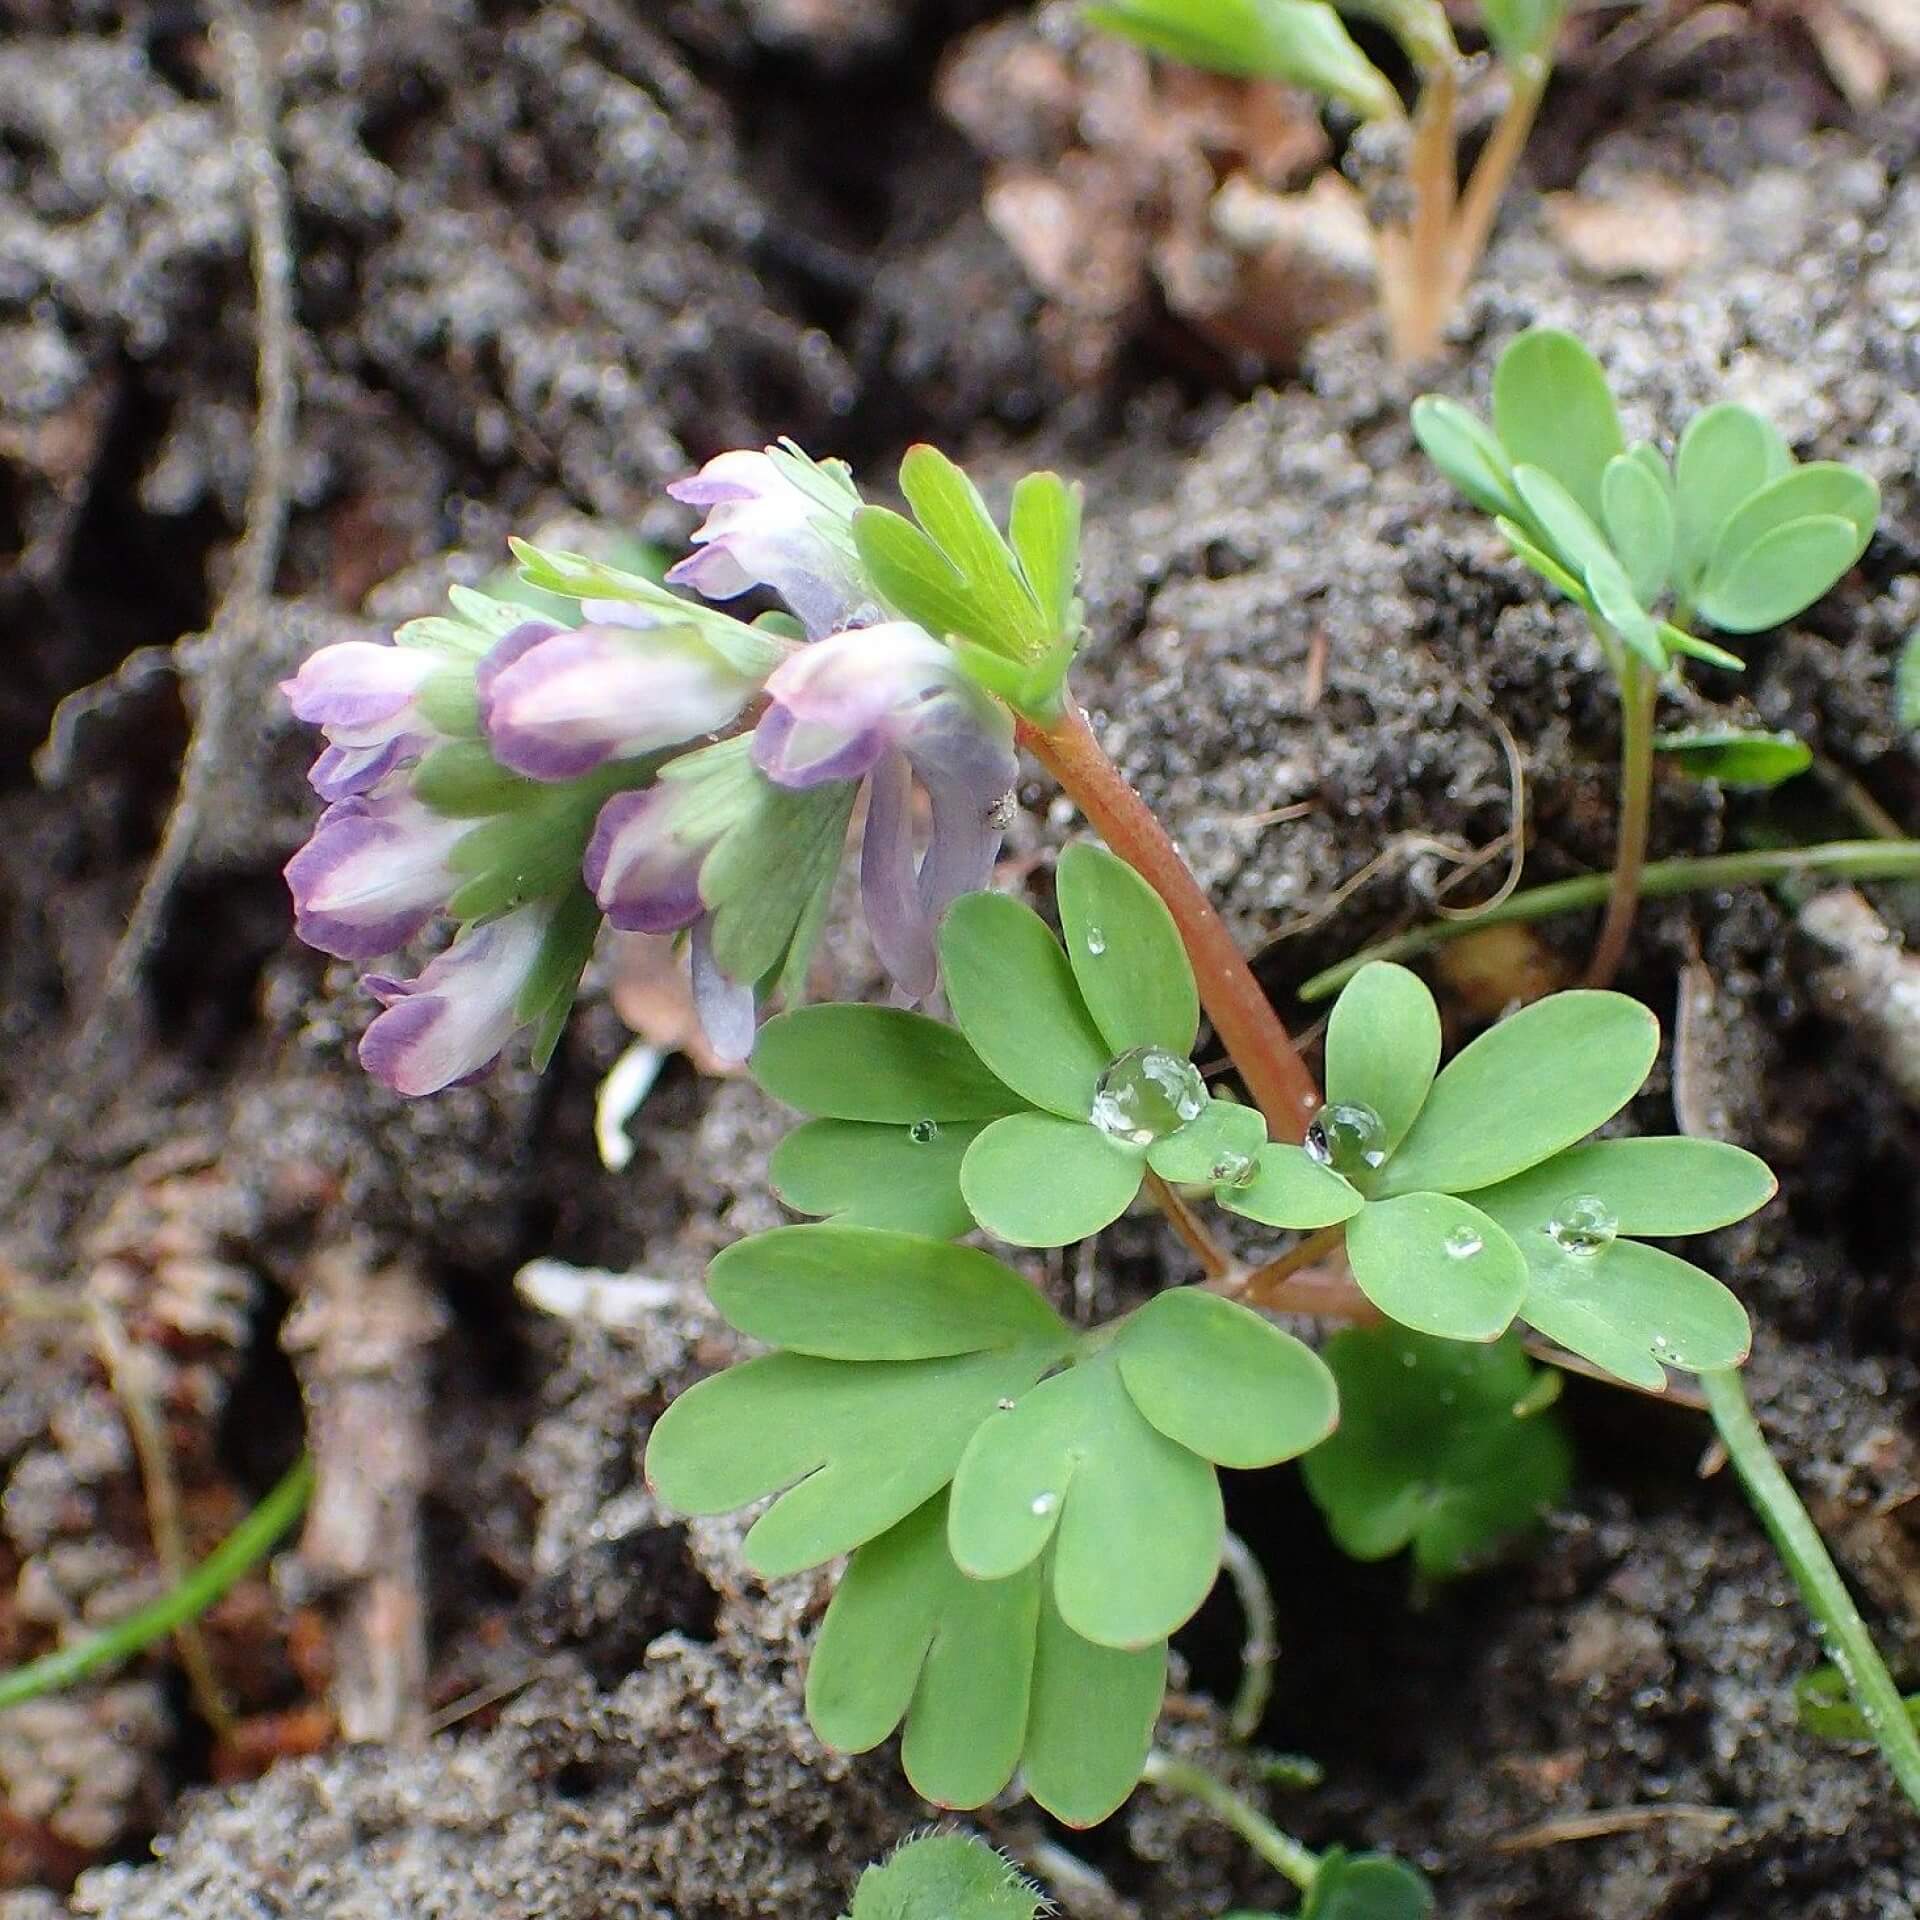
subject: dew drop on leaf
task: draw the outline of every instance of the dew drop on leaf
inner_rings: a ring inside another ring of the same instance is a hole
[[[1058,1503],[1058,1496],[1049,1490],[1034,1496],[1030,1504],[1030,1511],[1037,1517],[1043,1517],[1053,1512]]]
[[[1223,1149],[1215,1158],[1209,1170],[1211,1179],[1216,1183],[1237,1186],[1249,1184],[1257,1172],[1257,1162],[1254,1157],[1231,1149]]]
[[[1100,1078],[1089,1117],[1093,1125],[1112,1139],[1145,1148],[1180,1130],[1206,1110],[1208,1096],[1202,1077],[1190,1061],[1167,1050],[1146,1045],[1117,1057]]]
[[[909,1137],[915,1144],[930,1144],[939,1137],[940,1129],[937,1122],[929,1118],[922,1118],[911,1123],[908,1129]]]
[[[1575,1258],[1592,1258],[1604,1251],[1616,1237],[1618,1220],[1603,1199],[1591,1194],[1578,1194],[1570,1197],[1559,1205],[1545,1229],[1561,1251]]]
[[[1469,1225],[1462,1225],[1449,1232],[1443,1243],[1448,1257],[1456,1259],[1467,1259],[1478,1255],[1483,1249],[1484,1241],[1481,1235]]]
[[[1310,1124],[1303,1144],[1310,1158],[1349,1179],[1379,1167],[1386,1158],[1386,1129],[1377,1111],[1358,1103],[1339,1103],[1322,1106]]]
[[[1009,1397],[1001,1397],[997,1403],[998,1410],[1009,1413],[1015,1409],[1015,1401]]]
[[[1086,949],[1093,957],[1099,957],[1105,953],[1107,946],[1106,938],[1102,929],[1097,926],[1087,926],[1084,937]]]

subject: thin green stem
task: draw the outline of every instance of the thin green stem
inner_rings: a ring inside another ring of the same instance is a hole
[[[1271,1698],[1274,1666],[1278,1656],[1276,1617],[1271,1588],[1256,1556],[1240,1536],[1228,1530],[1224,1537],[1223,1565],[1233,1585],[1244,1617],[1241,1681],[1229,1711],[1228,1724],[1232,1737],[1244,1743],[1256,1738]]]
[[[1714,1421],[1735,1470],[1815,1620],[1824,1649],[1845,1682],[1873,1737],[1910,1802],[1920,1809],[1920,1737],[1848,1591],[1808,1513],[1772,1453],[1748,1403],[1738,1370],[1707,1371],[1699,1376]]]
[[[1640,877],[1641,898],[1660,898],[1745,885],[1767,885],[1807,878],[1882,880],[1920,878],[1920,840],[1863,840],[1835,842],[1800,848],[1756,850],[1703,857],[1683,857],[1647,864]],[[1597,905],[1607,898],[1612,877],[1596,873],[1521,891],[1471,919],[1430,923],[1370,947],[1311,977],[1300,989],[1300,998],[1311,1003],[1331,996],[1363,965],[1374,960],[1404,960],[1491,926],[1539,921]]]
[[[312,1489],[313,1467],[304,1454],[258,1506],[184,1579],[144,1607],[97,1634],[0,1675],[0,1711],[67,1686],[104,1667],[120,1663],[201,1616],[264,1557],[300,1516]]]
[[[1247,1800],[1202,1767],[1155,1748],[1149,1753],[1142,1776],[1146,1783],[1196,1799],[1232,1831],[1260,1858],[1290,1880],[1303,1893],[1310,1893],[1321,1868],[1320,1856],[1281,1830]]]
[[[1638,907],[1650,831],[1657,682],[1651,670],[1635,656],[1625,657],[1618,677],[1622,734],[1620,780],[1621,786],[1613,872],[1606,912],[1585,977],[1588,987],[1609,986],[1625,955]]]

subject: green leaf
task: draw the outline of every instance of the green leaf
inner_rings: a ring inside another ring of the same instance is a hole
[[[1711,591],[1733,571],[1746,551],[1772,531],[1810,517],[1833,516],[1847,520],[1854,528],[1856,561],[1870,543],[1881,508],[1878,487],[1868,476],[1837,462],[1820,462],[1797,467],[1746,499],[1723,525],[1707,567],[1704,584]]]
[[[1550,542],[1555,555],[1567,568],[1584,577],[1596,563],[1615,559],[1597,523],[1573,495],[1552,473],[1537,465],[1519,463],[1514,470],[1515,487],[1534,522]]]
[[[559,895],[579,885],[580,861],[595,818],[606,798],[633,777],[629,769],[645,767],[637,762],[606,769],[590,779],[558,785],[536,785],[511,811],[486,818],[459,839],[447,860],[460,882],[448,902],[453,917],[465,921],[484,920],[531,901]]]
[[[1670,484],[1665,486],[1644,461],[1631,452],[1610,460],[1602,478],[1603,523],[1611,546],[1624,565],[1634,595],[1643,606],[1652,604],[1664,590],[1670,577],[1676,536],[1676,516]]]
[[[1624,438],[1604,371],[1589,350],[1570,334],[1550,328],[1531,328],[1517,337],[1502,354],[1493,381],[1493,425],[1513,465],[1528,464],[1545,471],[1563,486],[1591,522],[1602,516],[1601,489],[1606,464],[1625,449]]]
[[[1427,1882],[1415,1869],[1391,1855],[1380,1854],[1349,1854],[1336,1846],[1324,1852],[1312,1887],[1299,1911],[1299,1920],[1429,1920],[1435,1911],[1435,1899]]]
[[[1416,1192],[1366,1205],[1347,1225],[1346,1248],[1354,1279],[1373,1304],[1401,1325],[1456,1341],[1489,1341],[1506,1330],[1527,1291],[1527,1266],[1519,1250],[1505,1232],[1477,1208],[1449,1193]]]
[[[1656,1390],[1664,1387],[1666,1365],[1700,1373],[1741,1364],[1750,1349],[1751,1329],[1739,1300],[1715,1278],[1682,1259],[1632,1239],[1617,1239],[1599,1253],[1567,1254],[1543,1231],[1521,1236],[1531,1278],[1520,1316],[1548,1338],[1630,1382]]]
[[[1158,1294],[1129,1318],[1114,1342],[1121,1378],[1137,1408],[1159,1432],[1199,1456],[1223,1466],[1248,1469],[1274,1465],[1308,1451],[1334,1429],[1338,1412],[1334,1381],[1317,1354],[1250,1309],[1196,1288],[1177,1288]]]
[[[1794,734],[1719,727],[1658,734],[1653,743],[1658,751],[1676,759],[1694,776],[1742,789],[1768,790],[1807,770],[1812,765],[1812,750]]]
[[[1254,1177],[1267,1136],[1264,1119],[1256,1109],[1215,1097],[1195,1120],[1160,1139],[1147,1150],[1147,1163],[1161,1178],[1176,1184],[1229,1184]]]
[[[1281,79],[1345,102],[1365,117],[1398,117],[1401,107],[1390,85],[1362,54],[1330,7],[1315,0],[1105,0],[1084,10],[1087,21],[1157,52],[1205,69],[1239,76]]]
[[[976,615],[962,576],[927,535],[901,515],[880,507],[864,507],[853,517],[853,535],[860,560],[871,582],[894,610],[937,635],[947,636],[970,631]]]
[[[1577,990],[1554,994],[1525,1008],[1481,1035],[1442,1070],[1409,1134],[1386,1162],[1376,1190],[1382,1195],[1426,1190],[1464,1194],[1514,1175],[1586,1137],[1621,1109],[1645,1081],[1659,1047],[1659,1023],[1642,1005],[1618,993]]]
[[[1050,1113],[1024,1112],[990,1122],[967,1151],[960,1173],[960,1189],[975,1220],[996,1237],[1018,1247],[1054,1247],[1093,1235],[1119,1217],[1137,1196],[1145,1171],[1145,1155],[1121,1145],[1085,1121],[1070,1121]]]
[[[471,667],[463,662],[434,672],[423,684],[416,695],[417,712],[430,727],[445,735],[476,739],[481,731],[475,677]]]
[[[903,1844],[884,1864],[867,1868],[858,1884],[849,1920],[1035,1920],[1045,1903],[1038,1890],[987,1844],[971,1835],[943,1832],[922,1835]]]
[[[1427,1096],[1437,1070],[1442,1044],[1440,1017],[1432,995],[1416,974],[1396,964],[1375,961],[1359,969],[1343,990],[1330,1018],[1325,1045],[1327,1102],[1362,1106],[1379,1115],[1389,1153],[1405,1137]]]
[[[886,1531],[945,1486],[971,1437],[1002,1401],[1022,1394],[1069,1348],[1065,1334],[951,1357],[890,1365],[826,1360],[782,1352],[746,1362],[693,1387],[674,1401],[652,1430],[646,1457],[648,1483],[667,1506],[686,1514],[723,1513],[774,1493],[782,1496],[751,1528],[744,1543],[747,1562],[766,1579],[796,1573],[846,1552]]]
[[[727,829],[705,857],[700,870],[700,890],[711,916],[711,949],[717,965],[734,981],[758,982],[788,962],[798,929],[810,919],[817,926],[817,899],[839,868],[857,784],[831,782],[811,789],[787,789],[759,776],[753,783],[743,816]]]
[[[1010,508],[1009,535],[1025,581],[1054,635],[1069,635],[1077,625],[1076,602],[1081,531],[1081,495],[1051,471],[1026,474],[1015,486]]]
[[[1590,597],[1584,585],[1554,558],[1535,543],[1525,530],[1514,521],[1503,517],[1497,522],[1500,531],[1517,557],[1560,592],[1583,606],[1591,606]]]
[[[1198,1031],[1199,1003],[1192,970],[1172,915],[1158,894],[1130,865],[1101,848],[1079,841],[1063,851],[1056,868],[1056,898],[1069,960],[1084,1003],[1114,1057],[1140,1046],[1153,1046],[1184,1057],[1191,1051]]]
[[[902,1765],[916,1791],[939,1806],[973,1807],[993,1797],[1010,1781],[1025,1742],[1041,1585],[1035,1572],[993,1583],[966,1579],[955,1569],[944,1544],[946,1497],[937,1496],[859,1550],[838,1587],[812,1656],[806,1690],[808,1717],[822,1740],[843,1752],[868,1752],[905,1720]]]
[[[750,1062],[751,1074],[768,1093],[803,1112],[832,1119],[909,1125],[920,1119],[977,1121],[1017,1110],[1020,1100],[988,1072],[958,1030],[923,1015],[901,1009],[825,1003],[780,1015],[761,1028]]]
[[[1511,486],[1511,467],[1504,448],[1493,431],[1467,409],[1444,396],[1424,395],[1413,403],[1410,417],[1415,439],[1429,458],[1470,502],[1489,514],[1518,518],[1525,512]]]
[[[1657,1238],[1675,1237],[1716,1230],[1749,1216],[1767,1203],[1779,1189],[1773,1173],[1759,1157],[1726,1143],[1676,1136],[1599,1140],[1561,1152],[1513,1179],[1475,1193],[1475,1203],[1524,1245],[1528,1234],[1544,1231],[1567,1200],[1590,1195],[1604,1201],[1620,1234]]]
[[[905,1720],[902,1760],[910,1780],[922,1796],[952,1808],[978,1805],[1005,1787],[1014,1759],[1024,1766],[1024,1785],[1041,1806],[1070,1825],[1092,1825],[1116,1810],[1138,1780],[1165,1688],[1165,1643],[1132,1652],[1092,1646],[1067,1628],[1050,1600],[1044,1565],[1035,1563],[1000,1583],[967,1579],[955,1568],[947,1546],[947,1497],[940,1495],[856,1554],[827,1614],[808,1672],[808,1716],[823,1742],[845,1752],[868,1752]],[[912,1920],[972,1920],[965,1912],[944,1906],[913,1911]]]
[[[957,899],[944,917],[938,937],[943,984],[958,1025],[986,1067],[1026,1101],[1067,1118],[1084,1121],[1090,1113],[1098,1081],[1110,1063],[1111,1052],[1084,1003],[1065,953],[1036,913],[1005,895],[976,892]]]
[[[1074,1633],[1061,1618],[1044,1578],[1022,1778],[1029,1793],[1044,1809],[1071,1827],[1089,1827],[1109,1817],[1131,1793],[1143,1770],[1165,1690],[1167,1651],[1164,1641],[1134,1650],[1099,1646]],[[926,1920],[950,1920],[944,1913]]]
[[[937,449],[924,444],[911,447],[900,466],[899,483],[920,525],[961,577],[970,618],[957,630],[983,646],[1019,659],[1031,659],[1046,651],[1054,639],[1008,545],[975,486],[962,469]]]
[[[984,1252],[904,1233],[852,1226],[807,1225],[777,1228],[736,1243],[716,1256],[708,1273],[708,1294],[729,1325],[752,1338],[816,1358],[852,1361],[914,1361],[1037,1343],[1049,1353],[1060,1351],[1073,1337],[1043,1296],[1022,1276]]]
[[[1342,1401],[1340,1427],[1301,1462],[1306,1485],[1341,1549],[1359,1560],[1381,1560],[1412,1545],[1416,1569],[1427,1577],[1446,1577],[1486,1560],[1504,1540],[1535,1525],[1543,1512],[1566,1494],[1571,1472],[1570,1450],[1557,1422],[1538,1413],[1540,1379],[1515,1335],[1485,1347],[1433,1339],[1392,1326],[1337,1333],[1324,1349]]]
[[[899,1230],[940,1239],[960,1238],[976,1226],[960,1190],[960,1164],[984,1121],[915,1122],[912,1127],[826,1119],[807,1123],[783,1138],[770,1159],[770,1174],[775,1191],[787,1206],[800,1213],[832,1217],[837,1223]]]
[[[1692,598],[1724,525],[1739,507],[1792,465],[1791,457],[1772,424],[1749,409],[1731,402],[1708,407],[1691,421],[1680,442],[1676,465],[1676,575],[1685,597]]]
[[[1052,1586],[1062,1618],[1074,1632],[1100,1645],[1136,1649],[1164,1639],[1198,1609],[1216,1576],[1225,1527],[1214,1469],[1150,1425],[1126,1392],[1112,1355],[1105,1352],[1045,1381],[980,1426],[956,1470],[951,1495],[948,1541],[957,1564],[972,1579],[1000,1579],[1031,1563],[1053,1542]]]
[[[1835,514],[1797,520],[1769,531],[1722,569],[1716,558],[1717,584],[1702,589],[1698,610],[1716,626],[1733,633],[1761,632],[1793,618],[1829,590],[1853,566],[1859,551],[1855,523]]]
[[[582,975],[593,953],[603,919],[596,901],[584,885],[576,881],[556,905],[535,959],[515,1004],[516,1017],[533,1029],[530,1059],[536,1072],[546,1070],[573,1009]]]
[[[1739,656],[1691,634],[1669,622],[1662,622],[1659,631],[1660,641],[1669,652],[1688,656],[1730,671],[1743,672],[1746,664]]]
[[[1896,724],[1904,731],[1920,731],[1920,630],[1905,641],[1896,666]]]
[[[1624,568],[1611,553],[1597,554],[1587,567],[1585,576],[1593,610],[1639,656],[1658,673],[1665,671],[1668,661],[1661,639],[1661,625],[1640,606]]]
[[[484,743],[477,740],[449,740],[435,747],[424,757],[411,776],[410,785],[415,797],[445,817],[482,818],[511,810],[540,798],[540,784],[513,774],[500,766]]]
[[[1261,1149],[1257,1174],[1245,1184],[1221,1185],[1215,1194],[1222,1207],[1267,1225],[1300,1230],[1316,1229],[1352,1219],[1365,1203],[1360,1193],[1345,1179],[1292,1145],[1268,1144]]]

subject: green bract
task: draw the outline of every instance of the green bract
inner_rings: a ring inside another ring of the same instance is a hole
[[[1869,478],[1835,462],[1798,465],[1772,425],[1742,406],[1718,405],[1697,416],[1682,438],[1673,467],[1649,444],[1627,447],[1604,372],[1586,348],[1566,332],[1538,327],[1521,334],[1505,351],[1494,374],[1492,428],[1449,399],[1426,395],[1413,407],[1414,430],[1424,450],[1473,503],[1496,516],[1514,552],[1585,609],[1598,630],[1662,670],[1680,653],[1735,667],[1741,663],[1687,631],[1695,612],[1728,633],[1753,633],[1789,620],[1827,592],[1864,552],[1879,514],[1878,490]]]
[[[951,1832],[926,1834],[906,1842],[886,1861],[863,1872],[847,1920],[1035,1920],[1045,1901],[1006,1859],[975,1837]]]
[[[911,449],[900,466],[900,486],[915,516],[913,520],[879,507],[862,507],[853,517],[853,537],[869,579],[897,612],[951,641],[963,665],[987,689],[1043,725],[1058,717],[1065,674],[1082,636],[1082,606],[1077,594],[1080,518],[1079,494],[1050,472],[1030,473],[1014,489],[1007,535],[1002,534],[969,476],[937,449],[922,444]]]
[[[1560,1376],[1532,1368],[1513,1335],[1489,1346],[1466,1345],[1389,1327],[1341,1332],[1328,1343],[1325,1356],[1341,1390],[1341,1426],[1301,1463],[1308,1489],[1342,1549],[1362,1561],[1385,1558],[1411,1546],[1416,1570],[1430,1577],[1457,1574],[1484,1560],[1509,1537],[1534,1525],[1544,1510],[1563,1497],[1570,1480],[1571,1451],[1556,1421],[1544,1414]]]
[[[1347,1253],[1356,1281],[1385,1315],[1413,1330],[1453,1340],[1494,1340],[1517,1316],[1593,1362],[1642,1385],[1664,1384],[1663,1363],[1695,1371],[1735,1364],[1747,1350],[1746,1314],[1718,1280],[1631,1237],[1708,1232],[1757,1210],[1774,1192],[1773,1176],[1756,1157],[1721,1143],[1670,1137],[1577,1144],[1621,1110],[1643,1083],[1658,1050],[1658,1023],[1640,1004],[1616,993],[1577,991],[1549,996],[1487,1031],[1436,1075],[1439,1019],[1425,987],[1405,969],[1376,961],[1353,976],[1336,1008],[1327,1038],[1327,1096],[1305,1148],[1265,1148],[1262,1182],[1285,1176],[1298,1185],[1255,1217],[1300,1229],[1345,1217]],[[1251,1213],[1247,1193],[1222,1187],[1221,1204]],[[1321,1197],[1329,1182],[1347,1195],[1343,1214]]]
[[[1061,856],[1056,881],[1065,948],[1034,912],[1005,896],[978,893],[955,902],[939,935],[943,985],[959,1030],[898,1010],[841,1006],[804,1009],[769,1022],[755,1047],[753,1073],[770,1092],[818,1118],[783,1141],[772,1166],[776,1189],[796,1210],[956,1237],[976,1223],[1012,1245],[1057,1246],[1102,1229],[1131,1204],[1149,1167],[1171,1182],[1233,1185],[1244,1210],[1266,1218],[1276,1187],[1298,1184],[1292,1164],[1268,1151],[1260,1115],[1226,1100],[1209,1100],[1189,1057],[1200,1017],[1192,971],[1166,906],[1128,865],[1096,847],[1076,844]],[[1343,1188],[1319,1182],[1332,1221],[1350,1198]]]

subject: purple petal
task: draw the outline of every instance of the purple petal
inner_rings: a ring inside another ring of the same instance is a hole
[[[669,626],[647,629],[589,626],[542,637],[488,676],[482,692],[482,722],[496,759],[513,771],[545,782],[577,778],[606,762],[692,741],[730,723],[758,690],[760,679],[730,666],[691,627]]]
[[[752,751],[755,764],[776,784],[798,790],[836,781],[858,780],[871,771],[887,750],[887,735],[876,725],[848,735],[817,723],[803,723],[787,708],[775,704],[767,709],[755,728]]]
[[[902,754],[891,751],[876,766],[868,790],[868,807],[862,841],[860,873],[862,904],[877,958],[906,996],[917,1001],[932,993],[938,981],[933,921],[926,911],[916,879],[913,857],[911,772]]]
[[[757,1011],[753,987],[732,981],[719,968],[712,955],[710,937],[711,917],[704,917],[695,923],[690,942],[690,971],[694,1004],[711,1047],[720,1058],[733,1063],[744,1061],[752,1051],[756,1035]]]
[[[526,907],[467,931],[409,984],[381,977],[376,988],[388,1008],[369,1025],[358,1052],[367,1071],[397,1092],[412,1097],[424,1096],[474,1076],[492,1063],[520,1025],[514,1007],[538,956],[550,922],[548,907]]]
[[[309,771],[309,783],[322,799],[332,802],[368,793],[389,773],[403,762],[420,756],[429,744],[430,736],[422,733],[397,733],[382,743],[361,747],[330,746],[323,750]]]
[[[663,787],[614,795],[601,809],[583,861],[583,878],[615,929],[632,932],[669,933],[693,924],[703,910],[697,881],[705,847],[688,848],[672,832],[675,796]]]
[[[413,937],[443,904],[455,881],[446,860],[455,842],[473,825],[470,821],[444,819],[402,793],[369,801],[352,797],[327,808],[310,839],[288,862],[284,872],[293,897],[296,933],[311,946],[345,959],[365,960],[393,951]]]
[[[429,649],[404,648],[388,643],[349,641],[325,647],[312,654],[281,688],[297,719],[324,727],[336,745],[374,745],[384,741],[391,723],[405,713],[427,679],[447,662]]]

